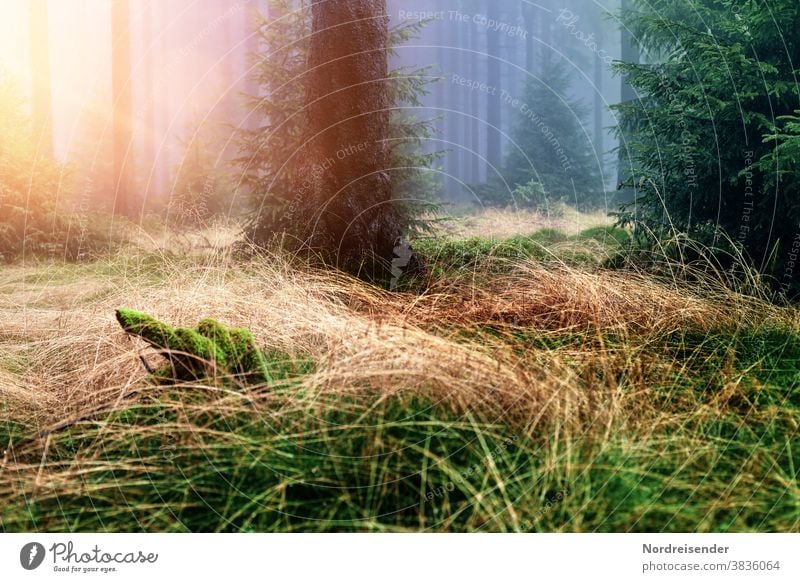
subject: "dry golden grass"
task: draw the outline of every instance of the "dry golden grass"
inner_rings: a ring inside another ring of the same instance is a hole
[[[717,327],[732,327],[744,323],[754,324],[768,317],[785,318],[788,314],[763,301],[741,295],[720,286],[695,282],[694,287],[657,281],[650,275],[632,272],[590,271],[560,263],[544,264],[534,261],[519,263],[516,270],[508,275],[494,276],[481,285],[475,285],[475,277],[462,279],[459,283],[450,282],[444,292],[421,297],[408,307],[413,317],[420,320],[444,321],[465,326],[494,323],[505,323],[537,329],[582,333],[613,332],[643,336],[656,335],[692,326],[702,330]]]
[[[521,234],[526,235],[547,228],[560,231],[567,235],[575,235],[591,227],[609,225],[614,222],[605,212],[600,210],[589,213],[583,213],[564,205],[558,205],[557,212],[546,212],[528,209],[499,208],[487,208],[475,213],[463,211],[457,208],[451,215],[445,215],[451,219],[443,223],[440,232],[443,236],[456,239],[472,237],[480,237],[498,240],[509,238]]]
[[[203,317],[212,317],[230,325],[250,328],[265,348],[318,364],[302,381],[310,393],[387,395],[417,393],[460,410],[478,409],[492,417],[532,427],[550,421],[577,429],[594,415],[614,416],[621,405],[619,386],[609,384],[589,397],[586,388],[586,367],[628,366],[635,351],[661,335],[689,327],[701,330],[788,316],[772,306],[711,286],[699,293],[631,273],[591,272],[561,264],[524,263],[504,276],[454,278],[423,294],[389,294],[344,275],[296,266],[276,255],[239,265],[222,250],[191,258],[149,254],[100,263],[93,267],[9,267],[0,276],[0,343],[4,354],[0,374],[0,396],[12,409],[34,415],[41,424],[54,423],[132,397],[147,376],[138,358],[145,347],[124,335],[113,318],[116,307],[139,309],[176,325],[193,326]],[[589,343],[581,352],[521,347],[503,329],[542,334],[582,334],[594,339],[609,333],[636,339],[623,357]],[[499,334],[469,338],[468,332],[487,325],[502,330]],[[647,405],[635,401],[640,417]],[[619,376],[619,371],[608,371],[607,377]]]
[[[319,363],[317,370],[303,381],[309,389],[341,392],[366,391],[389,394],[398,390],[424,391],[436,399],[464,405],[478,401],[502,414],[502,408],[522,403],[536,412],[554,374],[518,368],[507,354],[491,353],[484,347],[440,337],[394,315],[392,309],[382,313],[364,306],[378,306],[387,296],[356,281],[340,275],[294,270],[275,256],[241,269],[218,257],[200,265],[171,264],[169,258],[155,268],[163,273],[154,284],[152,271],[137,268],[138,277],[120,267],[120,275],[109,279],[102,295],[88,300],[84,290],[72,283],[48,280],[49,291],[40,283],[28,284],[18,268],[8,269],[3,276],[0,335],[8,366],[19,373],[0,376],[0,396],[13,406],[28,409],[43,421],[55,422],[101,404],[112,404],[140,386],[146,374],[137,357],[143,347],[122,333],[112,316],[120,305],[138,309],[175,324],[192,326],[204,317],[211,316],[231,325],[249,327],[266,348],[280,351],[293,358],[307,358]]]

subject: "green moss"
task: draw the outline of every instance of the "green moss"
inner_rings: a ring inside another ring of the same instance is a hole
[[[162,323],[148,315],[140,312],[128,309],[118,309],[116,313],[116,317],[123,330],[131,334],[139,336],[155,347],[169,347],[177,344],[178,341],[174,334],[174,328]]]
[[[624,246],[630,243],[631,239],[629,232],[616,226],[598,226],[584,230],[579,234],[579,238],[596,240],[607,245],[616,246]]]
[[[257,345],[254,337],[249,330],[240,328],[229,328],[212,319],[204,319],[198,325],[198,331],[204,336],[212,340],[223,354],[229,370],[240,379],[246,381],[269,381],[271,378],[266,358]]]
[[[270,381],[270,376],[266,358],[258,347],[252,334],[247,329],[231,329],[212,319],[203,319],[195,329],[172,327],[143,313],[127,309],[118,309],[117,319],[124,330],[145,340],[168,359],[169,365],[155,372],[154,376],[160,380],[190,380],[210,377],[233,378],[243,382],[256,383]]]

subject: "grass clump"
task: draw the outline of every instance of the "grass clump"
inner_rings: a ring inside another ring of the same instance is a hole
[[[765,431],[776,419],[773,411],[744,422],[740,413],[698,414],[675,426],[663,420],[635,438],[618,430],[601,440],[594,434],[564,436],[554,441],[551,434],[478,418],[479,411],[457,414],[436,402],[399,395],[376,402],[359,399],[312,398],[296,383],[290,393],[274,400],[267,389],[245,396],[188,385],[168,392],[153,392],[134,405],[66,428],[52,435],[47,452],[47,479],[38,478],[40,451],[34,442],[22,443],[15,452],[18,463],[9,476],[25,486],[26,504],[4,497],[0,518],[4,531],[27,531],[37,528],[53,531],[344,531],[367,532],[428,531],[790,531],[797,528],[798,504],[796,482],[792,482],[795,443],[775,437],[788,427]]]
[[[315,415],[301,415],[228,398],[221,401],[189,404],[182,400],[159,399],[104,418],[97,426],[72,427],[51,443],[53,467],[73,466],[75,444],[81,458],[101,451],[105,462],[81,479],[66,467],[55,485],[39,489],[29,511],[16,513],[8,506],[2,512],[5,529],[19,531],[38,526],[52,530],[93,531],[97,529],[179,531],[402,531],[428,528],[458,530],[487,526],[507,505],[499,489],[508,470],[521,474],[524,455],[511,451],[500,427],[472,424],[456,417],[440,414],[429,403],[389,401],[367,410],[353,402],[334,408],[330,402]],[[494,463],[483,447],[509,453]],[[510,525],[503,517],[495,527],[504,530]]]
[[[631,241],[628,232],[612,225],[587,229],[577,234],[569,235],[552,228],[542,228],[529,235],[516,235],[498,240],[482,237],[427,239],[415,243],[415,247],[431,266],[434,275],[443,276],[466,272],[484,271],[493,272],[511,272],[519,262],[532,260],[559,263],[582,267],[598,266],[601,261],[621,251]]]

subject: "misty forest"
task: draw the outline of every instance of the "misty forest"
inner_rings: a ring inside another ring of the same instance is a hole
[[[800,2],[787,0],[2,0],[0,11],[0,532],[798,532],[800,519]]]

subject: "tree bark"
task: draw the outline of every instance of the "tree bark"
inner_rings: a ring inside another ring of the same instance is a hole
[[[401,220],[392,200],[392,186],[389,172],[390,162],[389,125],[391,104],[387,85],[388,69],[388,19],[385,0],[350,0],[343,2],[327,0],[312,4],[312,21],[313,33],[310,45],[306,91],[306,134],[304,183],[297,187],[298,196],[302,196],[304,244],[341,268],[389,272],[402,231]]]

